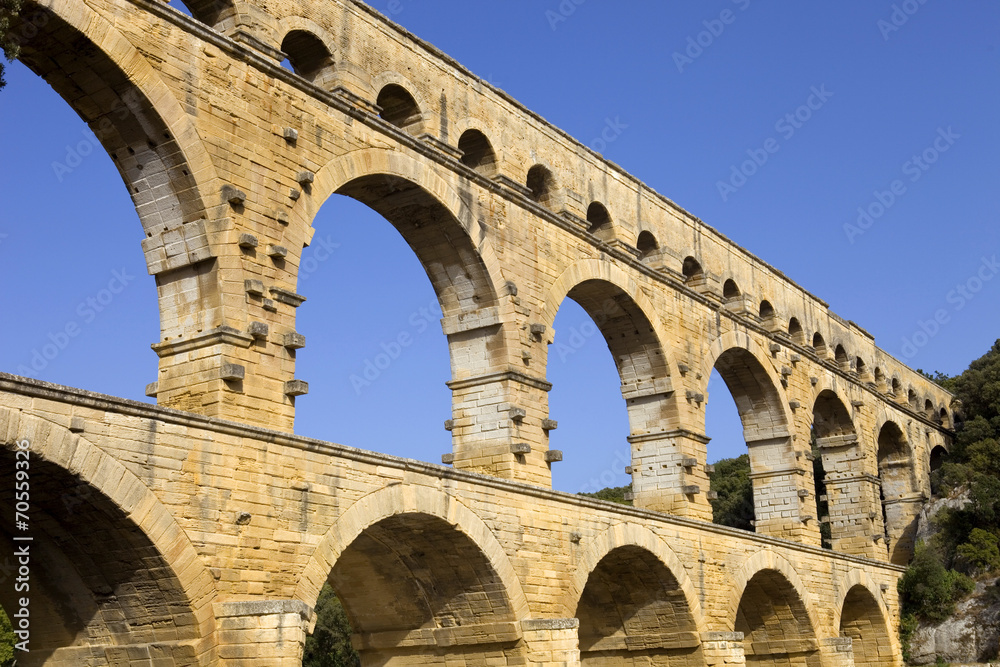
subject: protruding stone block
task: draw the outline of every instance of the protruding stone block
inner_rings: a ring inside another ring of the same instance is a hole
[[[239,238],[238,244],[240,248],[248,249],[252,249],[257,247],[259,243],[257,237],[251,234],[247,233],[242,233]]]
[[[80,416],[73,416],[71,420],[69,428],[70,432],[75,433],[80,433],[84,432],[85,428],[85,419]]]
[[[307,382],[298,379],[294,379],[286,382],[284,386],[284,392],[286,396],[294,397],[307,394],[309,389]]]
[[[283,136],[286,141],[290,143],[293,143],[297,141],[299,133],[295,128],[286,127],[283,131]]]
[[[293,331],[286,333],[283,337],[283,347],[290,349],[300,349],[306,346],[306,337],[302,334]]]
[[[243,205],[247,197],[243,191],[231,185],[225,185],[222,189],[223,196],[227,202],[234,206]]]
[[[542,419],[542,426],[543,430],[547,431],[556,430],[558,427],[558,421],[550,419]]]
[[[522,422],[526,416],[526,412],[525,409],[517,407],[511,407],[509,411],[509,415],[510,419],[516,422]]]
[[[554,462],[563,461],[563,452],[560,450],[548,450],[545,454],[545,461],[550,463]]]
[[[147,397],[156,398],[158,391],[158,382],[153,382],[147,384],[145,388],[145,394]]]
[[[454,420],[450,419],[444,421],[444,426],[445,430],[450,431],[454,430]]]
[[[243,365],[226,362],[224,362],[221,367],[220,371],[221,379],[229,381],[234,381],[243,380],[245,377],[245,368]]]
[[[442,464],[449,465],[453,464],[455,459],[454,453],[445,453],[441,457]]]
[[[315,174],[311,171],[305,170],[299,172],[296,177],[296,182],[303,186],[313,183],[315,178]]]
[[[266,339],[269,331],[269,326],[263,322],[253,321],[248,326],[247,332],[256,339]]]
[[[526,443],[514,443],[510,445],[510,449],[511,453],[516,454],[528,454],[531,452],[531,448],[530,444]]]
[[[267,246],[267,253],[269,257],[276,259],[282,259],[286,257],[288,253],[287,248],[279,245],[274,245],[272,244]]]
[[[251,279],[244,280],[245,292],[252,295],[263,295],[264,291],[263,281]]]

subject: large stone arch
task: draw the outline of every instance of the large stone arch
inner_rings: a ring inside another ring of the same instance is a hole
[[[664,540],[647,528],[636,523],[626,522],[611,526],[587,541],[585,549],[579,558],[562,605],[567,616],[571,616],[583,592],[590,574],[602,559],[614,550],[623,547],[638,547],[650,553],[666,566],[676,579],[685,601],[700,631],[704,626],[703,613],[697,591],[681,561]]]
[[[849,402],[844,402],[834,383],[833,387],[818,389],[812,408],[812,430],[819,457],[814,466],[817,500],[818,518],[828,517],[830,547],[837,551],[872,557],[878,557],[877,548],[870,536],[878,532],[874,518],[880,509],[877,481],[868,473],[864,446],[858,435],[864,432],[856,424],[856,413]],[[824,496],[828,499],[825,503],[820,499]]]
[[[612,263],[597,259],[585,259],[577,262],[565,270],[547,290],[540,315],[541,322],[551,328],[561,304],[568,297],[577,301],[588,313],[605,336],[622,380],[622,393],[627,398],[672,393],[673,364],[667,343],[670,339],[656,314],[656,310],[634,280],[624,271]],[[626,319],[636,332],[623,339],[610,340],[613,333],[610,329],[616,319]],[[633,425],[633,434],[662,429],[669,424],[661,422],[641,426]],[[673,419],[676,415],[661,415]]]
[[[112,22],[89,4],[64,0],[46,0],[26,8],[21,19],[39,28],[36,36],[23,42],[20,59],[47,82],[86,121],[118,170],[132,199],[143,230],[142,248],[149,273],[156,278],[161,332],[154,348],[160,358],[156,386],[151,392],[161,405],[205,412],[203,401],[190,399],[190,384],[195,376],[214,382],[214,390],[221,393],[221,381],[205,370],[204,358],[192,363],[188,351],[224,342],[215,334],[241,327],[244,315],[237,299],[225,299],[225,291],[243,287],[234,281],[223,282],[223,273],[242,272],[238,247],[225,242],[233,225],[229,200],[232,189],[224,187],[205,141],[166,81],[146,57]],[[161,22],[171,36],[187,35],[168,23]]]
[[[626,664],[668,659],[671,665],[702,666],[701,633],[704,628],[700,601],[683,565],[666,543],[647,528],[633,523],[620,523],[606,529],[588,542],[578,561],[565,602],[567,616],[574,616],[580,619],[579,641],[583,665],[592,662],[605,664],[616,659]]]
[[[709,347],[701,369],[702,380],[705,384],[705,393],[713,369],[719,372],[735,402],[743,425],[745,441],[748,447],[753,488],[756,532],[766,534],[814,540],[819,536],[815,522],[805,523],[815,512],[804,512],[805,504],[799,493],[805,461],[793,445],[792,430],[793,418],[781,384],[768,357],[755,340],[746,332],[730,331],[716,338]],[[700,417],[703,421],[706,413],[702,410]]]
[[[321,538],[303,571],[296,589],[295,598],[312,606],[338,559],[364,530],[382,521],[396,516],[417,514],[437,518],[452,526],[476,545],[498,577],[514,617],[519,620],[531,617],[527,601],[519,579],[503,547],[485,522],[453,496],[445,492],[427,487],[395,484],[367,495],[353,503]]]
[[[352,152],[334,159],[316,172],[309,196],[300,198],[291,209],[290,233],[297,233],[302,244],[310,240],[313,233],[312,223],[316,215],[330,196],[342,192],[348,185],[371,179],[412,184],[445,210],[468,241],[468,248],[475,256],[466,258],[467,269],[477,274],[473,282],[483,291],[480,308],[496,307],[499,286],[504,284],[501,266],[483,227],[478,224],[473,210],[475,203],[470,196],[459,193],[439,171],[427,163],[400,151],[378,148],[369,148]],[[474,310],[465,303],[460,309],[457,302],[452,306],[442,303],[446,317],[467,314]]]
[[[925,499],[917,484],[915,467],[916,449],[907,436],[907,432],[895,420],[887,419],[880,423],[876,432],[876,458],[881,489],[882,513],[885,535],[890,562],[899,565],[907,565],[914,551],[918,515]]]
[[[157,643],[156,655],[170,655],[180,664],[215,665],[217,637],[213,603],[215,596],[214,580],[172,513],[136,475],[88,439],[48,420],[0,407],[0,433],[3,458],[12,457],[19,441],[30,442],[32,560],[36,575],[32,584],[32,654],[82,664],[92,655],[99,660],[120,645],[133,644],[137,655],[152,654],[151,644]],[[14,464],[3,466],[13,476]],[[13,491],[13,483],[3,485]],[[86,637],[82,643],[73,638]]]
[[[680,407],[673,383],[675,375],[668,345],[669,338],[654,308],[635,281],[613,263],[597,259],[585,259],[572,264],[547,288],[538,318],[550,332],[558,310],[566,298],[573,299],[586,311],[604,338],[618,371],[629,420],[629,441],[632,445],[632,483],[636,504],[646,508],[683,513],[687,504],[682,489],[684,481],[675,466],[668,474],[663,474],[664,460],[680,456],[696,458],[703,443],[691,438],[680,429]],[[550,334],[547,342],[556,344],[556,352],[563,343]]]
[[[880,587],[862,570],[853,569],[838,584],[838,596],[834,610],[833,627],[838,629],[840,636],[851,638],[855,666],[860,667],[891,665],[895,667],[902,665],[899,657],[901,653],[897,636],[890,626],[891,614],[881,593]]]
[[[815,601],[796,571],[787,560],[770,550],[762,550],[746,560],[733,577],[730,597],[726,610],[727,625],[726,631],[744,632],[744,650],[748,664],[786,664],[789,655],[794,655],[808,665],[819,665],[817,631],[820,627]]]

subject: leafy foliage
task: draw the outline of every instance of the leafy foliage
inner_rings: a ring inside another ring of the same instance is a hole
[[[0,609],[0,667],[10,667],[15,664],[14,653],[14,646],[17,639],[15,635],[10,621],[3,609]]]
[[[584,496],[631,506],[633,504],[631,500],[626,500],[625,495],[627,492],[631,492],[631,485],[627,485],[620,487],[611,487],[605,488],[593,493],[584,493],[578,494]]]
[[[325,584],[318,599],[316,607],[317,620],[313,634],[307,637],[302,667],[360,667],[360,657],[350,644],[352,629],[342,605],[329,584]]]
[[[0,48],[2,48],[4,56],[8,61],[12,61],[19,56],[19,43],[15,38],[8,34],[14,19],[20,12],[22,5],[22,0],[0,0]],[[0,90],[7,84],[3,77],[4,73],[4,64],[0,60]]]
[[[956,548],[957,555],[966,561],[974,572],[990,571],[1000,569],[1000,549],[998,545],[1000,541],[996,535],[980,528],[974,528],[971,532],[967,541]]]
[[[710,488],[717,493],[717,497],[710,501],[713,509],[713,523],[753,531],[752,522],[755,518],[749,457],[746,453],[736,458],[722,459],[715,463],[715,472],[711,475]]]
[[[929,545],[918,544],[911,564],[899,583],[904,615],[900,630],[904,644],[918,621],[939,622],[951,616],[956,601],[973,590],[975,584],[968,575],[979,576],[1000,571],[1000,339],[987,354],[971,363],[965,372],[951,379],[937,373],[930,378],[955,393],[961,403],[964,420],[956,423],[956,436],[949,459],[932,476],[932,487],[937,495],[961,494],[969,500],[961,507],[940,510],[934,520],[939,530]]]
[[[899,582],[899,591],[902,597],[904,613],[913,615],[919,619],[934,622],[945,620],[953,613],[955,602],[974,590],[974,582],[964,574],[946,569],[939,554],[931,547],[921,542],[916,547],[913,559],[908,569]]]

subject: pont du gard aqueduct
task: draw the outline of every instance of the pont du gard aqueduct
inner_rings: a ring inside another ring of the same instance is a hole
[[[929,473],[948,452],[955,414],[951,395],[876,347],[872,336],[764,262],[357,0],[185,0],[193,18],[157,0],[30,0],[13,27],[25,62],[90,124],[123,176],[144,231],[142,249],[158,290],[161,330],[147,392],[155,406],[0,374],[3,534],[0,561],[16,562],[15,487],[19,443],[31,443],[31,645],[19,665],[300,666],[320,590],[328,581],[343,603],[363,665],[664,665],[902,665],[896,583],[912,553],[917,516],[929,492]],[[432,465],[293,435],[295,398],[307,392],[308,369],[294,366],[305,337],[296,330],[299,261],[318,209],[335,192],[359,200],[384,215],[415,251],[440,301],[451,360],[451,452]],[[557,309],[569,297],[598,324],[617,366],[630,423],[632,508],[552,490],[550,469],[563,455],[549,447],[547,356]],[[712,524],[704,419],[708,379],[715,368],[738,404],[751,464],[755,533]],[[0,602],[13,618],[20,597],[6,568]],[[814,469],[813,439],[826,473],[821,514]]]

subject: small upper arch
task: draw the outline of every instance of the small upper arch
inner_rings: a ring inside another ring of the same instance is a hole
[[[734,279],[730,278],[724,282],[723,289],[723,298],[727,301],[737,299],[742,296],[742,292]]]
[[[659,247],[658,243],[655,237],[650,231],[644,230],[638,235],[636,247],[640,254],[640,258],[644,259],[653,255],[658,251]]]
[[[704,271],[700,262],[692,256],[688,256],[683,260],[682,267],[682,274],[684,277],[685,281],[696,280],[704,277]]]
[[[325,43],[311,30],[296,28],[288,31],[282,39],[280,49],[286,56],[294,72],[308,81],[321,86],[331,81],[333,77],[334,63],[333,55]]]
[[[530,192],[530,199],[554,211],[558,195],[558,186],[554,173],[546,166],[540,163],[532,166],[527,172],[525,184]]]
[[[602,203],[595,201],[588,206],[586,217],[588,224],[588,231],[599,239],[607,241],[613,238],[614,234],[612,219],[608,210]]]
[[[770,301],[765,299],[761,301],[759,308],[759,316],[761,320],[767,320],[772,318],[775,316],[776,312]]]
[[[787,330],[789,335],[795,343],[804,344],[805,336],[804,330],[797,317],[791,317],[789,321],[788,328]]]
[[[484,133],[480,129],[470,128],[462,133],[458,143],[458,148],[462,153],[461,162],[482,175],[491,177],[498,172],[498,160],[492,144]]]
[[[827,356],[827,346],[824,338],[821,333],[817,332],[813,334],[812,343],[812,347],[813,349],[819,357],[824,358]]]
[[[846,370],[849,368],[850,362],[848,354],[844,346],[838,343],[835,347],[834,354],[836,363],[842,370]]]

